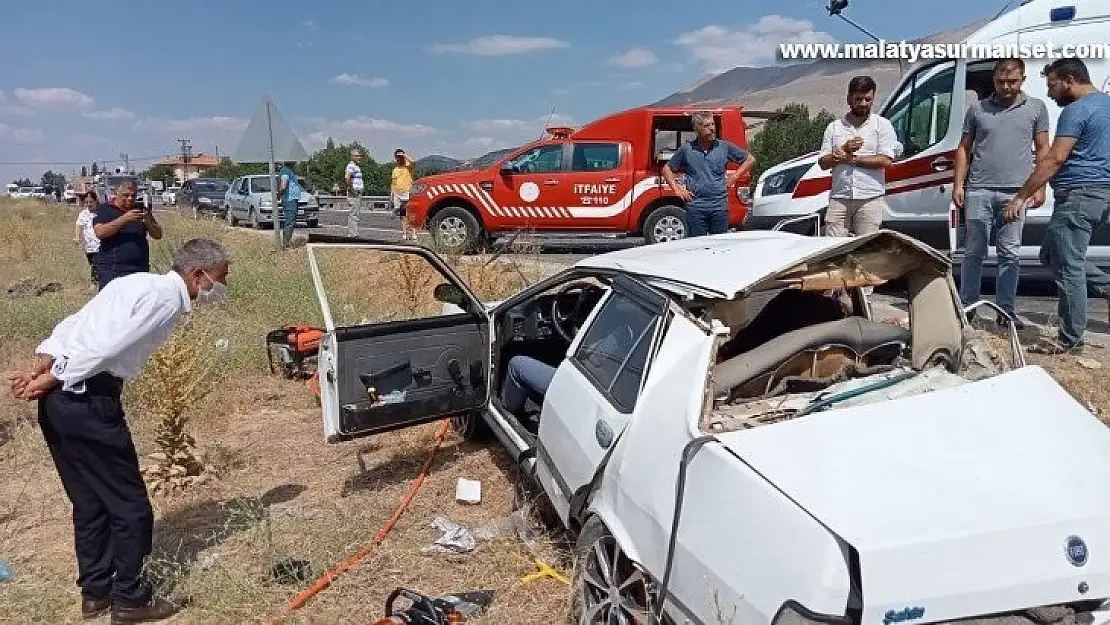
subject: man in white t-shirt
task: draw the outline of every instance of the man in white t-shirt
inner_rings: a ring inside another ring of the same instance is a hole
[[[847,236],[868,234],[880,230],[885,210],[885,168],[889,167],[900,147],[893,127],[889,120],[871,112],[877,86],[870,76],[856,76],[849,83],[847,100],[850,110],[842,117],[829,123],[825,131],[818,161],[822,169],[832,169],[832,182],[829,205],[826,218],[826,236]]]
[[[361,211],[362,196],[364,188],[362,171],[360,166],[362,155],[360,151],[356,149],[350,152],[350,160],[345,169],[345,181],[348,194],[348,205],[349,209],[348,220],[348,236],[357,237],[359,233],[359,215]]]

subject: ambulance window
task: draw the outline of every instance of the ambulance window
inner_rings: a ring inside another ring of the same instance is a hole
[[[514,159],[511,163],[516,173],[547,173],[562,171],[562,159],[564,148],[563,144],[550,144],[531,149]]]
[[[601,171],[615,169],[620,161],[620,146],[616,143],[577,143],[573,147],[571,170],[578,172]]]
[[[936,144],[946,136],[948,131],[956,65],[955,61],[947,61],[921,69],[891,101],[884,114],[891,122],[899,140],[903,145],[903,158],[912,156]]]

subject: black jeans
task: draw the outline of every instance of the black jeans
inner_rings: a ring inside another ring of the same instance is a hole
[[[121,399],[122,381],[108,374],[100,374],[86,381],[86,393],[78,394],[55,389],[39,400],[39,423],[65,491],[71,503],[78,571],[77,584],[86,598],[107,598],[110,594],[117,603],[127,606],[139,606],[150,600],[151,587],[141,576],[143,565],[152,548],[153,512],[139,468],[137,455],[124,415]]]
[[[91,276],[91,282],[94,284],[99,284],[99,269],[97,261],[97,255],[96,251],[91,253],[85,253],[90,266]]]

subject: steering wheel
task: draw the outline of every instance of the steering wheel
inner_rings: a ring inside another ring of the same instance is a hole
[[[555,328],[562,337],[570,343],[580,329],[578,325],[588,312],[587,307],[591,301],[596,301],[596,297],[590,298],[601,294],[602,288],[590,282],[582,281],[576,281],[563,285],[551,299],[551,315]],[[574,302],[573,310],[566,314],[561,311],[559,302],[565,296],[573,292],[578,292]]]

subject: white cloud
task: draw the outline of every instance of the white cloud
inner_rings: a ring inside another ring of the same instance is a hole
[[[135,114],[128,110],[119,107],[115,107],[108,110],[99,110],[82,113],[83,117],[95,119],[116,120],[129,120],[135,118]]]
[[[642,47],[636,47],[619,54],[615,55],[608,60],[609,64],[619,67],[628,68],[641,68],[651,66],[658,62],[658,58],[650,49]]]
[[[316,32],[320,30],[319,26],[315,24],[312,20],[305,20],[299,23],[301,26],[313,32]]]
[[[338,84],[363,86],[375,88],[386,87],[389,83],[387,79],[380,77],[367,78],[354,74],[348,74],[344,73],[333,77],[331,81]]]
[[[96,103],[91,97],[79,91],[66,87],[50,87],[48,88],[16,88],[13,93],[17,99],[25,105],[34,108],[52,108],[57,109],[80,108],[90,108]]]
[[[36,129],[26,129],[13,127],[6,124],[0,123],[0,142],[16,145],[32,145],[42,143],[44,138],[43,131]]]
[[[222,116],[210,116],[208,117],[195,117],[179,119],[153,118],[146,118],[135,123],[134,129],[170,133],[168,134],[195,132],[242,132],[246,127],[249,120],[240,117]]]
[[[503,35],[491,35],[473,39],[466,43],[438,44],[432,46],[431,51],[440,53],[453,52],[470,54],[482,56],[502,56],[550,50],[570,47],[570,43],[550,37],[534,37]]]
[[[707,72],[718,73],[740,66],[758,66],[775,62],[779,45],[783,43],[832,43],[836,40],[826,32],[815,30],[813,22],[774,15],[764,15],[755,24],[735,30],[718,25],[708,25],[694,31],[681,33],[673,42],[685,47],[694,59],[701,63]]]

